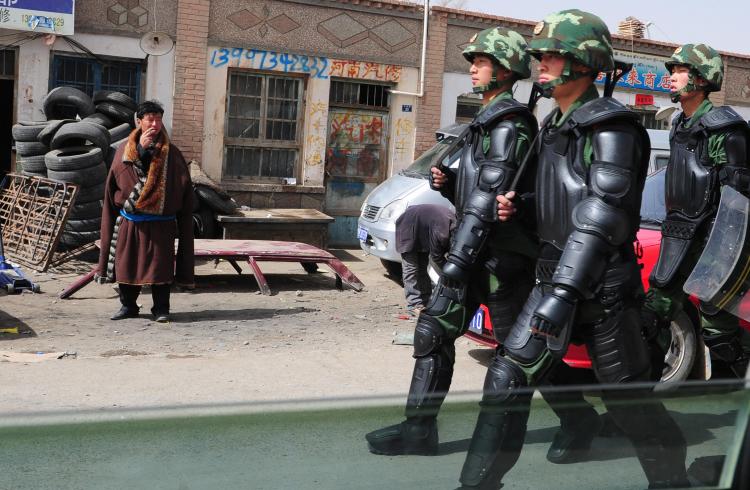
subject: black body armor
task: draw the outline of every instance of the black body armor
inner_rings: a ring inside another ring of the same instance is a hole
[[[525,119],[533,137],[537,124],[533,115],[528,111],[527,107],[512,99],[497,102],[477,116],[472,123],[468,144],[464,148],[459,166],[453,195],[459,223],[455,231],[451,247],[442,273],[447,277],[458,282],[465,282],[473,265],[480,253],[493,224],[497,222],[497,208],[496,197],[508,190],[520,162],[516,162],[516,147],[518,136],[518,131],[514,123],[506,119],[510,116],[519,116]],[[488,151],[484,153],[483,144],[485,136],[489,136],[490,143]]]
[[[667,216],[662,225],[662,240],[659,258],[650,276],[650,283],[663,288],[670,283],[689,249],[700,226],[715,214],[719,202],[721,185],[728,185],[748,195],[748,177],[747,160],[748,130],[747,123],[730,107],[719,107],[711,110],[690,128],[684,128],[682,114],[675,120],[670,136],[670,157],[665,178],[665,201]],[[711,134],[722,131],[729,132],[725,141],[728,161],[718,166],[711,161],[708,150],[708,140]]]

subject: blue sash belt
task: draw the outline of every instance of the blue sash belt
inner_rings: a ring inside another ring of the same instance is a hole
[[[133,222],[163,221],[171,221],[176,219],[176,215],[165,215],[143,214],[131,214],[127,212],[120,208],[119,214],[126,219]]]

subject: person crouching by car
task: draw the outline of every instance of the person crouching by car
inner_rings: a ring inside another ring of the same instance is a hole
[[[396,249],[402,256],[402,278],[408,310],[411,316],[418,316],[427,303],[432,291],[432,286],[428,273],[428,267],[431,260],[440,269],[445,262],[445,254],[450,246],[450,235],[455,226],[456,220],[455,213],[445,206],[429,204],[409,206],[396,222]]]

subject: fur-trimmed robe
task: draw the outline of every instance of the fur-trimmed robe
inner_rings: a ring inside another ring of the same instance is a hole
[[[115,258],[114,280],[119,283],[138,285],[176,283],[187,286],[194,286],[194,256],[192,211],[193,203],[193,192],[187,164],[178,148],[171,144],[163,131],[150,166],[146,182],[136,207],[140,213],[167,215],[176,215],[176,221],[158,221],[134,222],[124,219],[119,227]],[[136,144],[140,137],[140,129],[135,129],[126,143],[122,144],[116,153],[107,178],[101,226],[101,242],[98,274],[105,275],[113,228],[119,212],[138,180],[133,161],[138,159]],[[179,239],[175,265],[175,238]]]

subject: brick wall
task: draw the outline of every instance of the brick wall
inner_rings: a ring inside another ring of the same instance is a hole
[[[428,34],[425,77],[424,96],[418,101],[416,129],[415,157],[435,144],[435,132],[439,127],[441,115],[441,110],[447,29],[447,15],[444,11],[431,14]]]
[[[181,150],[188,161],[194,159],[200,162],[202,151],[207,50],[207,41],[209,25],[209,11],[210,3],[203,0],[179,0],[177,11],[177,34],[176,38],[174,104],[173,127],[171,138]]]

